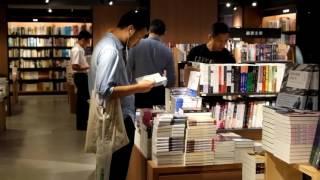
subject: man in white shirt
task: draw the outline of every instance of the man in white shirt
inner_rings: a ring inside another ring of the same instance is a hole
[[[71,62],[73,74],[74,82],[77,88],[77,94],[76,117],[76,124],[77,130],[86,130],[87,126],[88,115],[89,109],[88,99],[90,98],[88,87],[88,71],[90,67],[86,60],[84,47],[85,48],[90,45],[90,42],[91,34],[87,31],[84,30],[79,33],[78,40],[74,47],[72,48],[71,53]]]

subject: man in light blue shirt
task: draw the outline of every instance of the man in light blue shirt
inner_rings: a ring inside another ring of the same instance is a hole
[[[124,180],[126,179],[129,162],[134,140],[134,132],[135,130],[133,122],[135,115],[134,98],[133,93],[141,93],[150,91],[153,86],[154,82],[148,81],[144,81],[137,84],[130,84],[127,74],[126,67],[126,51],[128,47],[132,47],[139,42],[139,41],[147,32],[148,17],[146,12],[142,10],[133,10],[122,16],[116,28],[112,32],[107,34],[103,39],[98,42],[94,49],[91,62],[89,81],[90,93],[95,87],[98,103],[103,106],[111,98],[120,98],[123,114],[124,122],[129,140],[129,144],[117,151],[113,153],[111,163],[109,180]]]
[[[165,23],[159,19],[154,19],[150,24],[149,30],[149,34],[148,38],[141,40],[138,45],[131,49],[129,53],[128,66],[127,65],[129,76],[131,81],[134,82],[136,78],[150,74],[159,73],[166,76],[168,80],[167,87],[173,87],[175,84],[175,74],[173,56],[171,51],[161,40],[161,39],[165,33],[166,29]],[[135,96],[135,103],[136,107],[142,108],[146,108],[151,107],[154,105],[165,105],[165,91],[164,87],[157,87],[152,89],[149,93],[142,93],[144,94],[137,93]]]

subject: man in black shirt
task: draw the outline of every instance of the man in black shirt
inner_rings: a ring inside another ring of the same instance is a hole
[[[209,37],[209,41],[205,44],[203,44],[193,48],[189,53],[187,57],[187,61],[206,63],[234,63],[236,62],[233,56],[225,47],[226,44],[229,38],[229,29],[227,25],[219,22],[214,24],[213,23],[211,33]]]

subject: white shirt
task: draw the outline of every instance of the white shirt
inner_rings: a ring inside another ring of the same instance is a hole
[[[85,66],[89,67],[88,63],[85,56],[85,52],[83,48],[77,43],[76,43],[74,47],[71,49],[71,53],[70,57],[71,65],[80,65],[82,67],[87,67]],[[88,70],[77,71],[73,69],[72,70],[73,75],[75,73],[88,73]]]

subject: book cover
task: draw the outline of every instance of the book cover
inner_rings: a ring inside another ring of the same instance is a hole
[[[298,65],[287,65],[287,66],[281,87],[280,92],[278,95],[276,103],[277,108],[278,107],[284,107],[294,109],[298,109],[302,110],[306,109],[309,91],[311,83],[313,73],[314,69],[319,65],[305,64],[302,64]],[[311,99],[313,98],[310,98],[309,104],[311,107]]]

